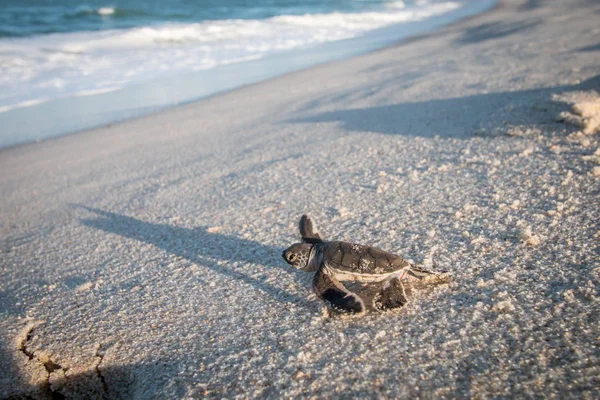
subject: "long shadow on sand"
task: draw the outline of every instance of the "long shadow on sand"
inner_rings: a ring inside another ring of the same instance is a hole
[[[252,241],[232,236],[208,232],[205,226],[191,229],[164,224],[150,223],[131,217],[84,206],[76,206],[98,215],[98,218],[87,218],[80,220],[85,226],[111,233],[156,246],[170,254],[178,256],[208,268],[214,272],[248,284],[264,292],[278,301],[284,301],[301,302],[305,300],[261,280],[252,277],[237,269],[234,263],[249,264],[260,264],[266,266],[265,274],[283,262],[280,257],[282,249],[265,245]],[[299,278],[299,271],[289,267],[289,272]],[[226,261],[228,266],[221,265],[218,261]]]
[[[464,35],[458,40],[459,43],[464,44],[476,43],[508,36],[530,29],[541,23],[541,19],[532,19],[530,20],[511,22],[494,22],[481,24],[473,27],[467,28]]]
[[[485,134],[513,126],[528,126],[539,125],[541,120],[550,125],[555,125],[558,113],[568,107],[563,104],[558,104],[552,101],[552,95],[568,91],[600,89],[600,74],[577,85],[562,85],[545,88],[511,92],[500,92],[437,100],[354,109],[330,111],[289,120],[288,123],[311,123],[340,122],[345,130],[352,132],[370,132],[395,135],[426,137],[437,136],[455,138],[469,138],[474,134]],[[325,97],[312,103],[311,108],[319,107],[321,103],[328,104],[329,99]]]
[[[578,51],[583,52],[587,52],[600,51],[600,43],[597,43],[597,44],[584,47],[577,50]]]
[[[541,6],[542,6],[543,1],[541,0],[529,0],[518,9],[521,11],[526,11],[535,9],[540,7]]]

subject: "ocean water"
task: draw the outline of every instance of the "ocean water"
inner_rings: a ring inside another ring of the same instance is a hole
[[[0,128],[0,147],[81,129],[165,107],[318,63],[381,47],[383,42],[348,44],[353,39],[363,38],[384,28],[424,22],[447,15],[456,15],[444,19],[444,23],[492,6],[493,0],[331,0],[327,1],[307,0],[86,0],[1,0],[0,5]],[[19,123],[20,119],[31,120],[31,114],[47,112],[60,112],[60,105],[69,99],[80,99],[97,96],[96,110],[88,98],[85,109],[78,107],[62,122],[37,126],[31,122]],[[338,49],[323,55],[323,45],[342,42],[361,51],[345,52]],[[115,106],[114,96],[110,107],[102,106],[102,95],[119,91],[123,106]],[[158,81],[162,86],[160,96],[151,97],[156,90],[142,90],[143,85],[156,86]],[[192,91],[176,80],[183,76],[197,85]],[[234,70],[229,66],[253,62],[254,68]],[[392,32],[387,41],[395,39]]]
[[[55,33],[125,29],[143,26],[155,26],[166,22],[184,24],[196,23],[204,21],[249,20],[262,20],[283,15],[298,15],[348,13],[379,12],[390,6],[394,8],[402,8],[434,3],[437,1],[344,0],[156,0],[21,0],[1,0],[0,5],[0,37],[19,37]]]

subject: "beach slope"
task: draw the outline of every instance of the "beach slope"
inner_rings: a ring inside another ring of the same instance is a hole
[[[142,118],[73,135],[0,151],[0,397],[65,398],[323,397],[460,398],[537,397],[598,398],[600,394],[600,222],[600,145],[596,129],[600,84],[600,3],[585,0],[521,1],[503,1],[493,11],[381,51],[295,73]],[[453,272],[451,281],[412,291],[411,302],[401,310],[352,318],[329,316],[311,290],[311,274],[291,270],[280,257],[283,249],[298,239],[296,223],[308,211],[327,238],[368,244],[401,254],[417,263]]]

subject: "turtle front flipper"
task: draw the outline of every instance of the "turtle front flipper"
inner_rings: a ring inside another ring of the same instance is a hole
[[[343,313],[354,313],[358,314],[365,312],[365,307],[363,301],[358,295],[347,290],[335,277],[328,269],[326,266],[322,266],[317,272],[313,280],[313,289],[319,298],[325,301],[332,308]]]
[[[305,214],[301,218],[299,222],[299,229],[301,237],[303,242],[308,243],[323,243],[324,241],[323,237],[321,236],[316,227],[316,225],[313,221],[309,216]]]
[[[402,282],[402,277],[398,275],[395,275],[385,281],[381,290],[373,299],[373,307],[378,310],[382,311],[401,307],[408,303],[408,298],[406,294],[404,286]]]

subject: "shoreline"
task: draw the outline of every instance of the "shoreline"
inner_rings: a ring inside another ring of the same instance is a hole
[[[367,54],[306,69],[142,117],[35,144],[0,150],[0,316],[0,364],[7,368],[0,380],[0,398],[15,396],[39,398],[95,396],[108,398],[285,397],[296,398],[349,396],[369,398],[470,397],[526,397],[597,398],[599,394],[596,347],[600,307],[599,192],[600,138],[581,123],[600,101],[598,4],[577,0],[547,2],[504,0],[494,9],[425,36]],[[394,252],[424,267],[452,271],[451,282],[412,290],[409,303],[399,310],[344,319],[329,313],[311,290],[312,275],[287,268],[280,253],[297,239],[296,224],[301,214],[310,213],[326,239],[366,244]]]
[[[53,99],[26,107],[18,107],[0,113],[0,124],[8,131],[14,131],[10,136],[0,138],[0,148],[9,148],[24,144],[40,142],[50,138],[82,133],[88,130],[114,124],[163,111],[167,109],[203,100],[213,96],[309,68],[366,54],[391,46],[417,35],[425,35],[469,17],[483,13],[495,6],[498,0],[486,0],[422,20],[393,25],[371,31],[362,36],[325,43],[306,49],[299,49],[272,54],[257,60],[220,66],[215,68],[163,78],[113,91],[86,96],[73,96]],[[56,119],[55,115],[62,115],[66,118]]]

